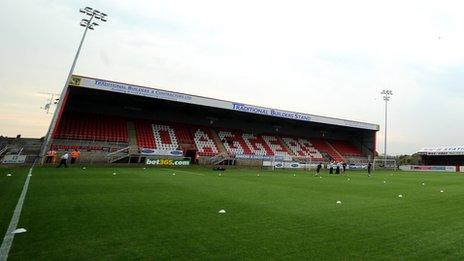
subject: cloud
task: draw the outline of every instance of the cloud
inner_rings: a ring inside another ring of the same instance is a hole
[[[464,17],[459,13],[464,4],[456,1],[332,1],[239,1],[228,2],[207,0],[191,1],[147,1],[99,0],[90,4],[110,14],[108,22],[87,35],[75,73],[230,100],[285,109],[383,124],[383,102],[380,97],[381,89],[393,89],[395,94],[390,104],[389,132],[391,153],[411,152],[430,144],[456,144],[464,142],[459,134],[464,125],[459,119],[463,96],[458,94],[462,84],[464,49]],[[65,1],[6,1],[6,9],[23,10],[17,15],[6,14],[0,22],[10,21],[11,26],[0,28],[0,33],[11,36],[2,45],[0,67],[0,91],[5,93],[49,91],[56,92],[61,89],[82,32],[78,24],[80,17],[74,2]],[[0,102],[13,101],[19,104],[26,103],[18,93],[16,98],[1,96]],[[36,129],[35,135],[40,136],[46,131],[47,118],[43,118],[45,127]],[[38,98],[28,103],[40,108],[44,99]],[[383,150],[383,130],[378,135],[379,150]],[[25,125],[10,128],[12,133],[20,131]],[[0,113],[8,113],[9,107],[0,107]],[[435,135],[438,130],[447,135]],[[27,113],[16,116],[27,118]]]

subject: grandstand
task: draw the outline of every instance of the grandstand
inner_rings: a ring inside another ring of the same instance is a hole
[[[418,151],[421,156],[421,161],[424,165],[437,166],[456,166],[458,171],[461,166],[464,166],[464,146],[442,146],[444,147],[424,148]]]
[[[62,107],[58,109],[57,123],[51,135],[51,140],[47,147],[55,149],[60,153],[77,147],[82,153],[82,161],[90,160],[94,162],[128,162],[131,155],[139,158],[139,163],[146,155],[165,157],[188,157],[192,159],[199,155],[202,163],[210,163],[210,159],[221,155],[225,158],[234,158],[238,164],[258,164],[261,160],[276,157],[288,159],[304,159],[312,161],[354,161],[371,159],[375,152],[376,136],[379,126],[374,124],[287,111],[220,100],[122,83],[80,76],[73,76],[69,84],[69,89]],[[118,157],[107,158],[117,153]]]

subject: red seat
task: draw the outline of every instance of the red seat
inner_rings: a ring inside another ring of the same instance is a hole
[[[57,127],[53,135],[54,138],[71,139],[96,140],[97,141],[126,142],[128,141],[127,128],[126,121],[123,119],[118,117],[89,114],[69,113],[64,115]]]
[[[151,148],[155,149],[156,147],[151,126],[152,125],[147,122],[143,121],[136,121],[135,123],[135,127],[138,146],[141,148]]]

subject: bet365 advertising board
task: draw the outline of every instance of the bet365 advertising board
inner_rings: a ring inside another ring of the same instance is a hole
[[[154,159],[146,158],[146,165],[166,166],[186,166],[190,165],[190,160],[186,159]]]

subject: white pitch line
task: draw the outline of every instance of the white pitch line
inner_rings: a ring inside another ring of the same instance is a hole
[[[29,171],[20,196],[8,228],[4,237],[2,244],[0,248],[0,261],[6,261],[14,238],[15,234],[11,233],[17,228],[23,205],[27,192],[30,179],[35,163],[35,160]]]

